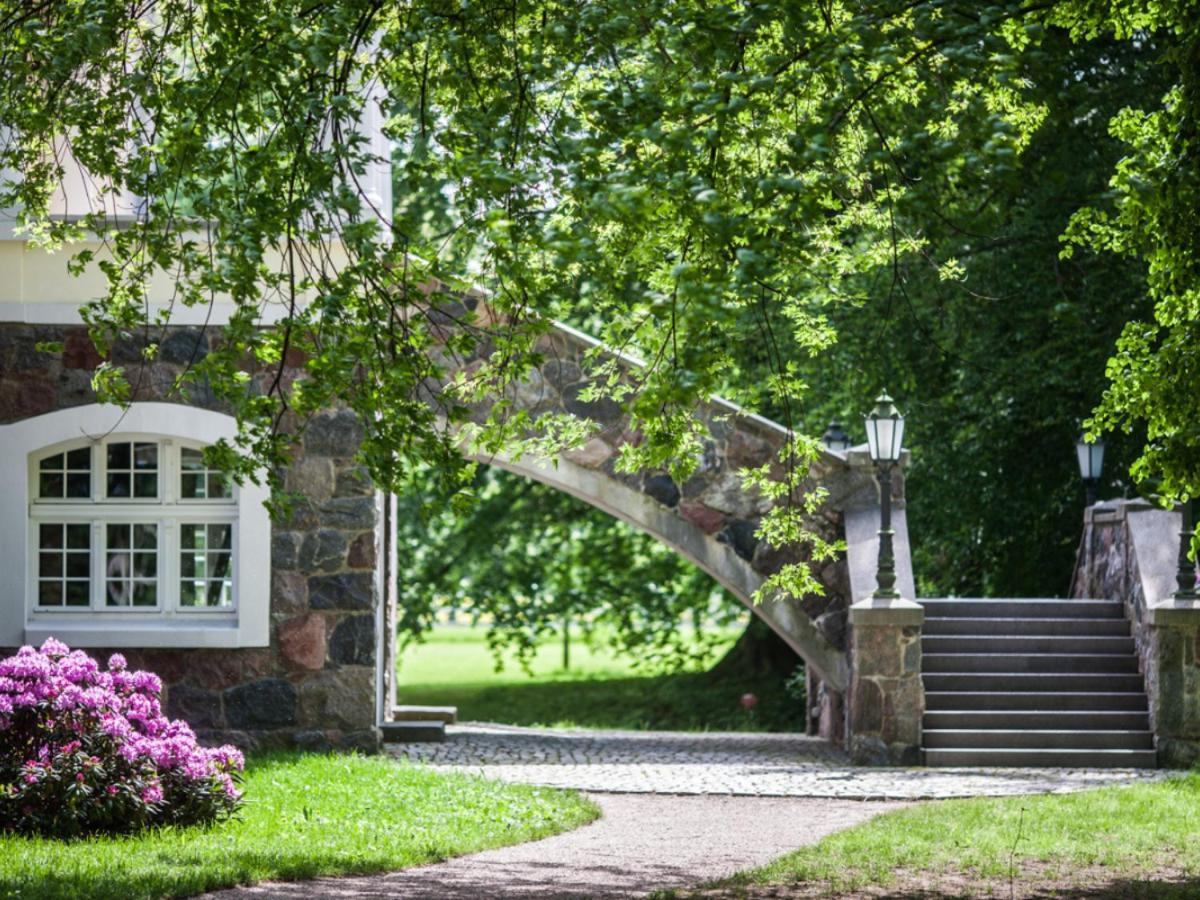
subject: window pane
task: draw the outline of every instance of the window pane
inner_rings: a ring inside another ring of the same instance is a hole
[[[185,550],[181,555],[181,575],[187,579],[196,575],[196,563],[197,555],[193,552],[188,552]],[[198,559],[203,560],[203,555],[200,555]]]
[[[232,487],[231,480],[222,474],[217,473],[208,475],[208,496],[212,498],[232,498]]]
[[[202,451],[190,448],[181,448],[181,466],[184,472],[200,472],[205,470],[205,466]]]
[[[39,464],[40,470],[62,470],[64,467],[64,455],[60,453],[42,459]]]
[[[106,569],[106,578],[115,580],[126,579],[131,575],[131,555],[127,552],[112,552],[110,551],[107,556]]]
[[[66,496],[73,498],[87,498],[91,496],[91,482],[90,473],[86,472],[72,472],[67,474],[66,492]]]
[[[208,607],[227,607],[232,606],[231,585],[226,581],[209,582],[206,603]]]
[[[69,606],[80,606],[87,607],[90,603],[90,584],[86,581],[68,581],[66,584],[66,604]]]
[[[146,578],[153,578],[157,576],[157,567],[156,554],[153,552],[140,552],[134,554],[134,566],[133,573],[135,577]]]
[[[109,472],[107,478],[107,496],[111,498],[126,498],[130,497],[130,474],[127,472]]]
[[[39,482],[39,497],[44,498],[62,498],[64,491],[64,477],[62,473],[44,471],[40,473]]]
[[[61,606],[63,601],[63,590],[62,583],[58,581],[44,581],[39,583],[38,605],[43,606]]]
[[[204,483],[205,485],[204,475],[184,473],[181,477],[181,498],[190,499],[205,498]]]
[[[63,565],[63,558],[61,553],[40,553],[38,574],[40,578],[55,577],[61,577]]]
[[[131,605],[131,582],[122,580],[120,581],[108,581],[106,584],[106,604],[109,606],[127,606]]]
[[[134,546],[138,549],[157,549],[157,526],[152,524],[136,524],[134,527]]]
[[[67,468],[74,470],[78,470],[89,471],[91,467],[91,451],[89,447],[83,447],[70,451],[67,455]]]
[[[128,549],[130,546],[130,526],[125,524],[120,524],[110,523],[107,527],[107,546],[110,550],[115,549]]]
[[[227,551],[231,549],[231,525],[227,524],[208,525],[208,550],[223,550]]]
[[[156,583],[143,581],[134,583],[133,606],[150,606],[152,607],[157,605],[156,589]]]
[[[90,549],[91,545],[90,536],[90,526],[87,524],[68,524],[66,527],[66,544],[68,549]]]
[[[127,443],[112,443],[107,446],[107,465],[108,469],[127,470],[131,469],[131,445]]]
[[[139,470],[158,470],[158,443],[136,443],[134,453],[134,467]]]
[[[203,604],[203,592],[204,582],[199,582],[188,580],[183,580],[180,586],[180,605],[184,607],[195,607]]]
[[[61,548],[63,545],[63,526],[58,524],[41,524],[39,527],[39,547],[42,549],[50,549]]]
[[[231,553],[213,553],[208,556],[209,577],[225,579],[229,577],[230,571]]]
[[[181,526],[181,546],[190,549],[196,549],[200,550],[204,549],[204,530],[203,526],[185,524]]]
[[[134,496],[144,498],[149,498],[156,497],[158,493],[157,485],[158,481],[156,474],[138,473],[134,475]]]
[[[87,579],[90,575],[90,553],[71,552],[66,554],[66,575],[70,578],[74,578]]]

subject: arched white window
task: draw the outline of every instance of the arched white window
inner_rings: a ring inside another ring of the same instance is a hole
[[[258,646],[267,644],[270,526],[262,503],[266,492],[254,486],[238,487],[204,463],[204,445],[232,433],[233,419],[219,414],[170,404],[136,404],[125,414],[100,406],[60,411],[0,429],[6,447],[25,449],[23,523],[22,636],[15,641],[0,634],[2,643],[30,642],[49,634],[81,646]],[[2,633],[14,630],[9,597],[5,597]],[[0,512],[0,525],[9,531],[12,517]],[[65,429],[76,436],[54,441]],[[12,463],[5,453],[0,467]],[[93,428],[109,419],[109,428]]]

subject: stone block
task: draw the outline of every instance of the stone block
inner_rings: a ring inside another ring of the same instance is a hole
[[[332,728],[351,730],[367,728],[373,725],[375,720],[375,669],[369,666],[348,666],[335,670],[328,670],[306,679],[299,688],[299,717],[303,725],[327,729]]]
[[[664,474],[650,475],[645,479],[642,490],[649,497],[664,506],[672,508],[678,505],[680,498],[680,491],[674,480],[668,475]]]
[[[186,684],[177,684],[168,687],[167,692],[166,714],[172,718],[184,719],[193,729],[218,728],[222,727],[220,695],[212,691],[205,690]]]
[[[609,444],[599,438],[590,439],[580,447],[567,450],[562,454],[565,459],[576,464],[589,468],[595,468],[601,465],[611,458],[615,451]]]
[[[379,753],[382,749],[383,743],[380,729],[373,727],[348,733],[342,736],[341,746],[344,750],[357,752],[367,755],[373,755]]]
[[[364,437],[364,429],[356,414],[349,410],[338,410],[317,415],[311,419],[304,434],[304,445],[307,456],[323,456],[339,458],[349,458],[357,453]]]
[[[334,743],[325,731],[317,729],[298,730],[293,736],[293,741],[295,748],[303,752],[312,753],[327,753],[334,749]]]
[[[376,515],[375,498],[371,497],[336,498],[316,505],[316,513],[319,523],[325,527],[348,530],[360,530],[373,528],[376,523]]]
[[[270,729],[294,726],[296,722],[297,693],[295,687],[287,681],[279,678],[269,678],[236,686],[225,691],[224,696],[227,721],[230,727],[243,730]]]
[[[68,330],[64,340],[64,348],[61,359],[64,368],[69,369],[83,370],[90,373],[100,365],[102,358],[96,349],[86,329],[80,328]]]
[[[286,615],[299,613],[308,609],[308,581],[305,576],[297,572],[282,571],[274,569],[271,576],[271,608],[273,613]]]
[[[209,338],[203,330],[187,328],[170,329],[166,338],[158,344],[158,359],[165,363],[187,366],[203,359],[209,353]]]
[[[738,556],[747,561],[752,561],[758,542],[757,534],[758,522],[736,519],[728,521],[725,527],[717,536],[717,540],[730,546]]]
[[[329,500],[334,494],[335,477],[333,464],[330,459],[318,456],[304,456],[295,460],[288,468],[285,478],[285,489],[290,492],[301,494],[316,504]]]
[[[883,694],[878,684],[872,680],[856,676],[852,689],[851,702],[851,730],[854,735],[877,735],[883,727],[884,711]]]
[[[725,522],[725,515],[700,503],[682,503],[679,508],[680,515],[686,520],[697,526],[710,535],[720,531]]]
[[[271,541],[271,561],[274,568],[284,570],[294,570],[298,567],[299,552],[303,539],[303,535],[297,532],[273,530]]]
[[[308,582],[309,605],[312,609],[323,610],[366,610],[373,609],[375,604],[375,579],[373,573],[363,572],[347,572],[331,575],[322,575],[311,577]]]
[[[726,460],[731,469],[750,468],[757,468],[770,461],[773,457],[775,448],[766,441],[756,436],[735,428],[726,441]]]
[[[337,625],[329,642],[329,655],[331,660],[338,665],[349,665],[370,666],[374,665],[376,636],[374,615],[357,615],[347,617]]]
[[[573,384],[582,378],[582,372],[580,368],[575,362],[568,360],[551,360],[542,365],[541,372],[546,381],[561,392],[569,385]]]
[[[327,645],[325,618],[322,614],[310,613],[286,620],[280,623],[277,630],[277,643],[281,659],[285,666],[293,670],[318,670],[324,667]]]
[[[304,573],[331,572],[341,569],[345,565],[348,546],[347,536],[342,530],[328,528],[322,528],[316,531],[305,534],[298,552],[295,568]]]
[[[851,762],[856,765],[873,766],[888,766],[892,761],[892,754],[890,750],[879,737],[872,735],[856,735],[851,736],[850,747]]]
[[[346,560],[347,566],[354,569],[373,569],[376,563],[376,543],[374,531],[361,532],[351,543]]]
[[[623,417],[623,411],[619,403],[608,397],[601,397],[591,400],[583,400],[580,395],[587,389],[588,385],[584,384],[572,384],[563,391],[563,404],[565,409],[573,415],[606,425],[615,423]]]
[[[854,625],[853,630],[853,665],[856,671],[868,676],[899,677],[903,671],[903,661],[905,649],[902,645],[902,636],[899,628],[887,625]]]
[[[373,496],[375,492],[375,486],[366,467],[359,465],[350,465],[337,470],[333,496],[339,498]]]

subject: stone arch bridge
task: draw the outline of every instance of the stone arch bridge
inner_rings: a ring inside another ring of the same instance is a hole
[[[810,732],[842,743],[849,719],[845,697],[851,689],[852,673],[847,622],[849,605],[873,591],[877,543],[879,489],[865,448],[842,453],[825,450],[808,475],[807,484],[825,488],[829,497],[809,526],[828,540],[845,539],[849,552],[835,561],[814,564],[814,572],[825,592],[797,600],[767,599],[757,605],[752,599],[767,577],[797,558],[794,550],[779,550],[755,535],[772,502],[744,486],[738,471],[775,460],[788,435],[786,428],[719,398],[711,398],[696,413],[707,433],[697,470],[681,485],[663,470],[630,474],[615,470],[620,445],[636,438],[619,404],[607,399],[584,400],[582,395],[589,383],[585,355],[608,352],[595,339],[559,323],[539,340],[543,364],[508,392],[514,408],[537,414],[557,411],[593,421],[597,430],[586,443],[551,460],[494,456],[475,458],[566,492],[644,531],[708,573],[786,641],[807,664]],[[903,596],[914,597],[904,506],[904,475],[898,470],[892,484],[899,584]],[[469,307],[478,312],[479,299],[456,297],[435,307],[445,311],[445,338]],[[610,354],[629,373],[642,364],[634,358]],[[475,357],[457,358],[447,370],[468,370],[481,351]]]

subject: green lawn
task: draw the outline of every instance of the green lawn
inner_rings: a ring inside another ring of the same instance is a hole
[[[798,884],[828,892],[852,891],[872,886],[890,887],[903,896],[923,887],[948,889],[954,896],[995,892],[1008,897],[1010,864],[1020,897],[1042,890],[1081,886],[1107,891],[1102,896],[1147,896],[1140,882],[1167,879],[1175,884],[1157,884],[1151,894],[1156,897],[1200,895],[1200,773],[1160,783],[1110,788],[1072,794],[930,802],[887,814],[792,853],[762,868],[743,873],[724,883],[726,887],[751,894]]]
[[[0,896],[28,898],[114,898],[118,900],[185,896],[216,888],[259,881],[394,870],[483,849],[539,838],[584,824],[597,816],[599,810],[576,793],[502,784],[471,777],[439,775],[382,757],[277,755],[250,760],[245,783],[247,802],[239,818],[208,829],[165,829],[133,837],[96,839],[74,842],[8,837],[0,838]]]
[[[510,660],[498,674],[482,628],[448,626],[436,628],[426,643],[406,648],[398,664],[397,700],[403,704],[458,706],[460,720],[552,727],[688,730],[793,730],[803,728],[803,701],[787,695],[780,683],[756,678],[717,679],[704,672],[686,672],[668,675],[640,675],[628,662],[603,649],[592,651],[578,641],[572,643],[570,671],[561,668],[561,643],[551,640],[540,647],[529,676]],[[738,699],[746,692],[756,693],[761,703],[751,714],[742,709]],[[730,644],[738,635],[730,631]]]

